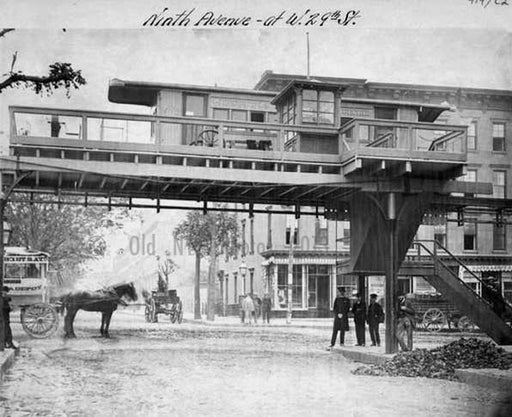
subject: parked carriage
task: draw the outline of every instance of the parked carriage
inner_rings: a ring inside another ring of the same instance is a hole
[[[4,284],[10,288],[9,295],[12,299],[11,306],[20,310],[20,320],[24,331],[34,338],[45,338],[50,336],[58,329],[59,317],[56,306],[49,303],[48,268],[49,254],[20,247],[6,247],[4,257]]]
[[[183,317],[183,309],[181,300],[177,295],[177,290],[169,290],[166,292],[160,292],[154,291],[150,294],[145,294],[145,316],[146,322],[158,322],[158,314],[164,314],[169,316],[171,323],[177,322],[181,324]]]

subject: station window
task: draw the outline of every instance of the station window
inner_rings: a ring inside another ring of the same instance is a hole
[[[500,152],[505,152],[505,123],[493,123],[493,130],[492,132],[493,136],[493,140],[492,144],[493,148],[493,151]]]
[[[229,118],[229,110],[227,109],[218,109],[214,108],[213,111],[213,118],[219,120],[228,120]]]
[[[265,113],[263,112],[250,111],[250,121],[253,122],[263,123],[265,120]]]
[[[494,171],[493,172],[493,197],[496,198],[506,198],[506,171],[496,170]]]
[[[232,110],[232,120],[237,121],[247,121],[247,111],[243,110]]]
[[[442,225],[435,225],[434,228],[434,240],[436,241],[442,246],[446,248],[447,246],[446,223]]]
[[[397,114],[397,109],[393,107],[375,107],[374,109],[375,119],[396,120]]]
[[[206,97],[202,95],[188,94],[184,94],[184,115],[187,116],[202,117],[206,117]]]
[[[477,123],[476,121],[472,121],[468,126],[467,135],[467,144],[468,150],[476,150],[477,148]]]
[[[303,123],[324,124],[334,124],[334,93],[330,91],[319,91],[307,89],[303,89],[302,116]]]

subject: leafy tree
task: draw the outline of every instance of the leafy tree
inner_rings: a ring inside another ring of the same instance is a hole
[[[208,283],[208,303],[207,320],[214,320],[215,310],[215,291],[216,269],[217,257],[222,253],[226,253],[231,256],[237,248],[236,246],[238,231],[238,227],[236,217],[224,212],[203,214],[197,211],[192,211],[187,213],[186,219],[175,228],[175,239],[184,239],[189,247],[194,251],[196,258],[195,272],[194,305],[194,319],[201,319],[200,302],[200,266],[201,258],[205,257],[209,257],[210,263]]]
[[[77,71],[73,69],[71,64],[57,62],[49,65],[49,71],[47,75],[41,75],[27,74],[20,70],[16,71],[15,66],[17,59],[17,52],[15,52],[12,58],[10,70],[6,73],[0,81],[0,93],[7,88],[11,88],[26,87],[30,88],[37,94],[44,92],[51,94],[55,89],[62,88],[66,88],[68,97],[72,87],[76,89],[86,84],[86,80],[82,75],[80,70]],[[0,30],[0,38],[4,36],[15,29],[10,28]]]
[[[124,219],[132,215],[126,210],[116,210],[108,211],[106,207],[76,205],[79,201],[75,198],[67,198],[58,205],[56,196],[33,196],[32,200],[29,194],[15,194],[15,200],[8,203],[6,209],[6,216],[12,227],[11,245],[28,247],[50,253],[50,267],[63,273],[65,279],[70,278],[77,273],[79,265],[84,261],[100,257],[105,254],[106,246],[103,235],[107,229],[122,227]],[[43,203],[43,201],[53,201],[53,204]]]

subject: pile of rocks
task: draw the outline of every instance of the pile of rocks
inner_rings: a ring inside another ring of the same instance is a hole
[[[449,344],[433,349],[416,349],[410,352],[403,352],[396,355],[382,365],[362,366],[353,371],[354,374],[361,375],[423,377],[456,380],[455,369],[468,368],[489,368],[508,369],[512,367],[512,357],[492,342],[484,341],[474,338],[462,338]]]

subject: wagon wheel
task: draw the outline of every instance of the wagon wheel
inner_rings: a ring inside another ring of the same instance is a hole
[[[201,145],[209,147],[213,147],[217,145],[218,139],[217,134],[218,136],[218,131],[214,129],[205,129],[199,134],[197,138],[192,144],[197,145]]]
[[[158,322],[158,318],[156,306],[156,303],[154,299],[151,299],[150,302],[150,320],[153,324],[154,323]]]
[[[182,305],[181,300],[178,306],[178,312],[177,310],[178,317],[177,319],[179,324],[181,324],[183,320],[183,312]]]
[[[171,323],[175,323],[177,321],[179,312],[175,309],[173,309],[173,310],[170,314],[170,319]]]
[[[437,332],[441,330],[444,326],[446,320],[444,313],[440,309],[436,308],[430,308],[424,313],[423,318],[423,322],[427,330],[433,332]]]
[[[56,309],[51,305],[44,303],[36,303],[21,310],[21,321],[23,329],[32,337],[37,338],[47,338],[57,330],[59,321]]]
[[[475,330],[475,324],[471,321],[469,317],[465,316],[461,316],[458,322],[458,328],[462,333],[462,331],[466,332],[470,332],[474,330]]]

